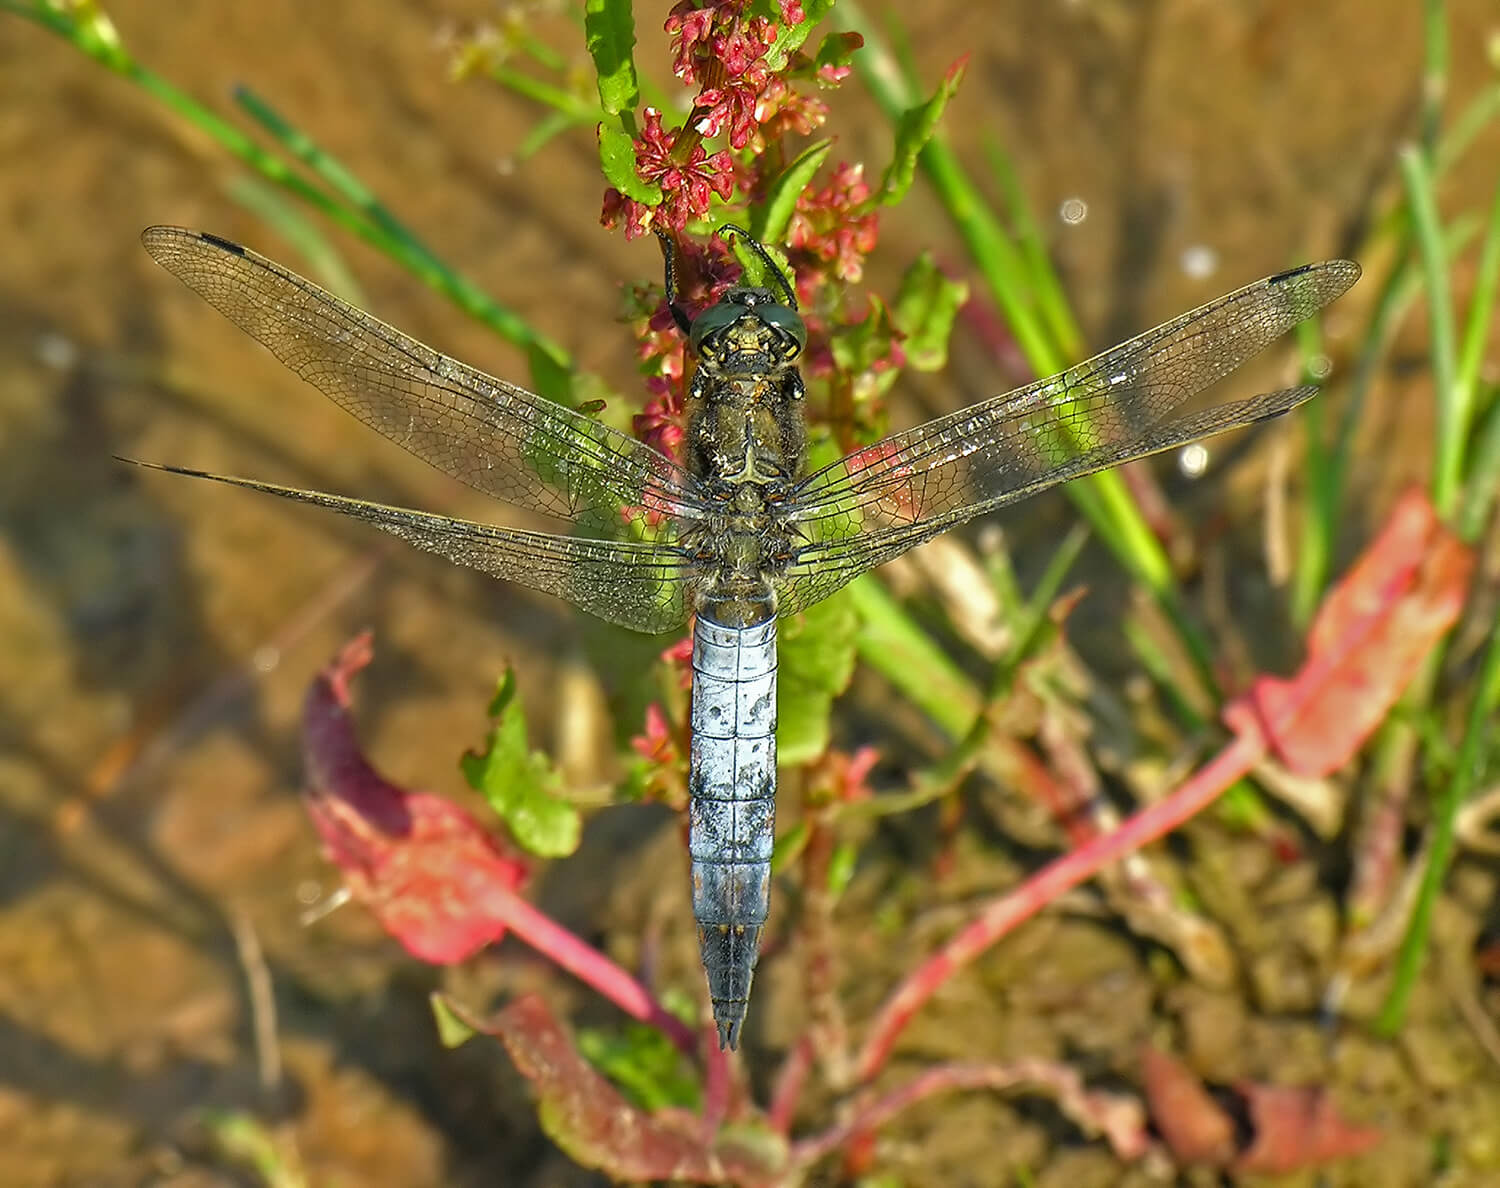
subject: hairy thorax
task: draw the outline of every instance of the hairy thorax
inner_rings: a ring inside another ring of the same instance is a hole
[[[793,560],[796,542],[784,515],[785,493],[801,474],[805,445],[804,390],[798,369],[773,358],[756,339],[753,323],[716,358],[701,358],[688,390],[687,465],[704,481],[714,505],[697,543],[706,576],[699,593],[699,609],[725,625],[746,627],[775,615],[774,578]]]

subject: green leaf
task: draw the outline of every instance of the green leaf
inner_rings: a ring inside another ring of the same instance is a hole
[[[652,1112],[665,1108],[697,1109],[701,1103],[700,1085],[692,1067],[664,1032],[642,1023],[630,1022],[617,1032],[600,1029],[579,1029],[576,1043],[582,1056],[638,1106]],[[674,1014],[681,1014],[677,1007],[687,1008],[686,1020],[693,1019],[693,1006],[687,998],[679,994],[682,1001],[671,1005]]]
[[[858,405],[865,406],[888,390],[899,376],[899,368],[889,364],[893,343],[900,333],[890,310],[878,297],[871,295],[869,299],[870,311],[861,322],[834,326],[829,335],[830,348],[840,371],[854,378],[854,397]]]
[[[275,1135],[266,1125],[249,1113],[236,1110],[206,1110],[198,1117],[217,1155],[223,1162],[232,1162],[251,1169],[266,1188],[307,1188],[308,1181],[298,1167],[295,1157],[282,1151]]]
[[[802,46],[814,28],[833,7],[835,0],[803,0],[804,20],[796,25],[785,25],[781,20],[779,6],[767,0],[759,0],[752,8],[757,13],[768,16],[778,23],[778,34],[765,59],[772,72],[779,72],[784,68],[790,56]]]
[[[585,30],[587,47],[594,63],[600,102],[605,114],[598,128],[601,168],[608,181],[625,196],[652,207],[663,201],[660,187],[642,181],[637,172],[634,139],[634,111],[639,99],[639,87],[633,59],[635,38],[630,0],[585,0]]]
[[[771,861],[774,874],[782,873],[788,864],[796,859],[805,847],[810,837],[810,830],[806,821],[799,821],[775,839]]]
[[[956,92],[964,76],[965,66],[962,60],[950,69],[931,98],[907,110],[898,121],[893,157],[883,176],[875,198],[878,202],[888,205],[900,202],[909,190],[913,180],[918,159],[923,149],[936,133],[938,123],[948,103]]]
[[[778,752],[781,763],[796,764],[812,761],[828,749],[832,700],[846,688],[853,673],[858,622],[854,607],[846,591],[841,591],[801,613],[782,620],[780,627],[778,718]]]
[[[443,1047],[450,1049],[456,1048],[465,1043],[476,1034],[475,1030],[454,1011],[447,998],[439,993],[434,993],[429,996],[429,1004],[432,1011],[439,1040]]]
[[[811,62],[810,74],[819,85],[825,87],[829,85],[817,73],[825,67],[846,67],[851,65],[854,53],[863,47],[864,39],[861,34],[851,31],[836,31],[828,34],[821,43]]]
[[[772,242],[761,242],[767,254],[780,273],[779,277],[769,272],[763,259],[746,242],[743,234],[734,234],[732,238],[732,250],[743,271],[743,283],[768,289],[780,294],[783,285],[793,274],[785,253]],[[761,236],[754,235],[758,241]]]
[[[921,371],[939,371],[947,365],[948,345],[958,310],[968,298],[969,290],[965,282],[950,279],[937,266],[931,254],[924,251],[910,266],[903,278],[892,311],[892,321],[905,337],[902,343],[908,366]]]
[[[827,887],[832,898],[836,900],[846,891],[854,875],[859,854],[858,846],[849,841],[842,841],[835,846],[827,874]]]
[[[633,57],[635,38],[631,0],[585,0],[585,28],[586,44],[595,67],[599,97],[604,110],[609,116],[632,115],[639,99],[639,88]]]
[[[798,198],[806,189],[832,147],[832,138],[815,142],[802,151],[769,186],[766,199],[757,209],[752,221],[752,234],[763,243],[783,243]]]
[[[619,118],[608,118],[599,124],[598,131],[601,168],[610,184],[626,196],[648,205],[659,205],[663,199],[660,187],[645,181],[637,174],[634,137]]]
[[[555,793],[561,781],[545,756],[528,750],[524,712],[517,697],[514,671],[507,670],[487,711],[493,723],[484,751],[464,754],[459,765],[469,785],[482,794],[522,848],[541,857],[554,858],[569,855],[578,847],[581,830],[580,815],[575,807]]]

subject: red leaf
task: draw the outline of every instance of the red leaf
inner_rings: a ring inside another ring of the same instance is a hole
[[[1244,1082],[1234,1087],[1249,1121],[1250,1138],[1243,1150],[1237,1150],[1234,1120],[1190,1071],[1168,1055],[1149,1047],[1142,1054],[1144,1088],[1153,1121],[1178,1163],[1253,1172],[1287,1173],[1371,1150],[1382,1137],[1378,1129],[1351,1124],[1337,1112],[1326,1090],[1319,1087],[1291,1088]]]
[[[408,791],[383,779],[362,755],[350,716],[349,680],[373,658],[369,632],[354,638],[314,681],[305,699],[302,726],[307,778],[306,805],[329,860],[339,867],[351,892],[371,909],[383,927],[417,958],[438,964],[462,960],[501,936],[506,929],[492,906],[497,890],[512,891],[526,878],[526,864],[504,850],[476,819],[452,803],[429,793]]]
[[[1234,1165],[1237,1170],[1251,1172],[1286,1173],[1372,1150],[1382,1137],[1379,1129],[1351,1124],[1338,1113],[1327,1091],[1319,1087],[1293,1088],[1246,1083],[1235,1087],[1249,1107],[1253,1137],[1249,1146]]]
[[[1289,769],[1301,775],[1319,777],[1335,771],[1350,758],[1385,717],[1430,650],[1459,616],[1473,564],[1473,553],[1441,524],[1424,493],[1414,489],[1400,499],[1379,537],[1325,599],[1318,612],[1308,640],[1308,659],[1293,680],[1259,677],[1248,694],[1225,707],[1224,720],[1238,734],[1270,744]]]
[[[774,1183],[786,1169],[786,1142],[768,1129],[752,1135],[747,1127],[737,1127],[735,1137],[713,1134],[696,1115],[670,1108],[648,1113],[631,1104],[578,1053],[570,1037],[537,995],[520,997],[488,1020],[476,1020],[450,1001],[445,1004],[474,1030],[496,1037],[505,1046],[518,1071],[530,1082],[538,1098],[537,1113],[544,1130],[575,1163],[604,1171],[614,1180],[660,1180],[757,1185]]]
[[[1204,1086],[1184,1065],[1156,1048],[1147,1046],[1142,1053],[1142,1079],[1151,1118],[1179,1165],[1226,1166],[1236,1153],[1233,1120],[1215,1101]]]

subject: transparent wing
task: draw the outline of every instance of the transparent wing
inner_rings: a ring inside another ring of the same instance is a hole
[[[370,427],[447,474],[505,502],[560,518],[595,535],[618,537],[624,516],[644,506],[669,514],[693,515],[701,504],[693,477],[663,454],[588,417],[471,368],[428,347],[269,260],[228,240],[180,228],[157,226],[142,233],[143,246],[166,268],[298,374]]]
[[[509,529],[325,493],[172,466],[122,459],[143,467],[238,486],[333,510],[376,526],[409,543],[461,565],[561,598],[604,620],[642,632],[659,633],[680,628],[688,618],[693,577],[686,552],[670,540],[648,544],[628,541],[602,541]]]
[[[783,611],[800,610],[861,573],[965,520],[1072,479],[1285,412],[1317,391],[1309,386],[1193,410],[1188,402],[1297,324],[1345,292],[1361,275],[1357,263],[1335,260],[1280,273],[1196,309],[1059,374],[888,437],[806,477],[788,494],[789,516],[807,540],[779,585]]]

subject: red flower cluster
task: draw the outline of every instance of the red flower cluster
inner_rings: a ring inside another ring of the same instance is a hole
[[[816,260],[832,267],[833,276],[850,283],[861,280],[865,257],[874,247],[878,237],[878,216],[870,202],[871,190],[863,175],[863,166],[841,163],[826,186],[818,190],[808,190],[799,196],[788,234],[789,246],[807,253]]]
[[[705,215],[709,208],[711,192],[726,200],[732,195],[735,183],[733,159],[727,150],[710,156],[701,144],[695,144],[681,161],[676,150],[683,130],[669,131],[663,128],[661,112],[648,107],[644,113],[644,126],[641,137],[636,140],[636,171],[643,180],[661,186],[664,202],[654,210],[624,196],[611,187],[606,193],[602,222],[611,227],[624,215],[627,238],[636,238],[650,228],[657,214],[672,231],[681,231],[689,219]]]
[[[679,303],[691,317],[718,299],[727,285],[738,281],[738,268],[724,244],[714,239],[701,248],[679,235],[689,223],[708,218],[715,194],[726,203],[736,194],[762,199],[797,150],[783,143],[788,136],[806,137],[826,121],[827,108],[816,90],[836,86],[851,74],[849,59],[863,42],[857,34],[833,31],[816,48],[781,56],[774,52],[782,29],[794,29],[799,46],[806,31],[804,0],[779,0],[779,21],[751,13],[750,0],[677,0],[663,26],[671,39],[673,73],[696,91],[681,127],[664,127],[662,112],[646,108],[635,144],[635,173],[662,190],[661,204],[652,207],[612,189],[606,193],[603,222],[623,226],[628,239],[653,231],[670,233],[678,248]],[[799,196],[785,238],[810,340],[802,362],[809,377],[822,376],[854,391],[847,345],[836,357],[832,339],[860,325],[857,366],[869,373],[901,365],[899,337],[886,317],[878,327],[844,300],[844,284],[858,281],[878,233],[877,203],[860,167],[842,164]],[[682,386],[686,364],[684,342],[667,307],[642,303],[638,313],[646,318],[639,350],[650,398],[633,423],[636,435],[664,453],[678,454],[685,434]],[[718,138],[729,147],[710,154],[704,142]]]
[[[775,38],[776,26],[764,17],[747,21],[736,20],[728,31],[710,41],[714,63],[718,68],[710,77],[721,76],[722,82],[704,88],[698,95],[694,110],[696,129],[706,137],[715,137],[727,130],[729,143],[736,151],[747,146],[756,128],[758,103],[772,76],[765,58]]]
[[[663,374],[646,377],[646,386],[650,395],[642,412],[632,418],[632,427],[636,437],[669,457],[676,457],[685,434],[684,412],[679,383]]]

